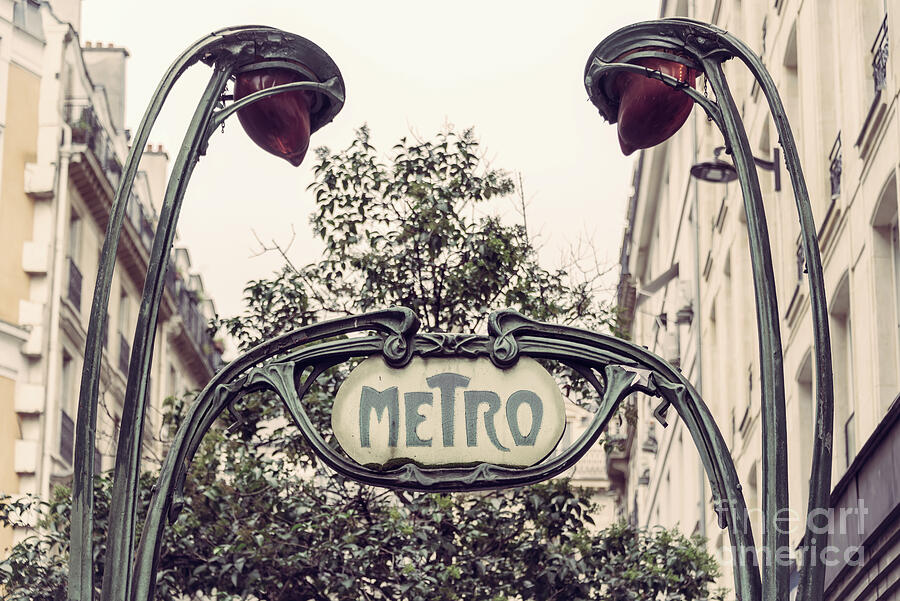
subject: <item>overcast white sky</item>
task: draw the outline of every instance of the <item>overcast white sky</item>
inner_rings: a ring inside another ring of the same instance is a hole
[[[126,104],[126,126],[135,130],[151,94],[166,68],[184,48],[210,31],[226,26],[258,24],[275,26],[311,39],[332,56],[344,75],[347,92],[346,106],[333,122],[314,135],[310,147],[343,148],[351,142],[354,129],[365,122],[370,126],[375,146],[386,153],[399,138],[412,132],[428,138],[448,122],[459,128],[473,126],[494,166],[522,173],[529,205],[529,227],[540,235],[543,259],[550,266],[581,237],[593,241],[602,259],[611,264],[617,261],[633,159],[620,156],[614,126],[607,125],[588,101],[581,79],[588,54],[605,35],[626,24],[656,18],[659,0],[535,2],[528,1],[382,2],[305,2],[294,0],[153,1],[83,0],[81,41],[111,42],[129,49]],[[289,255],[300,265],[315,260],[320,246],[311,239],[308,221],[314,203],[305,189],[311,180],[312,151],[299,169],[262,151],[249,142],[235,119],[213,138],[208,155],[200,161],[188,191],[179,225],[179,245],[186,246],[220,314],[230,316],[241,312],[241,291],[248,280],[268,275],[282,263],[273,253],[258,258],[254,230],[263,240],[289,241],[293,225],[298,233]],[[164,145],[173,159],[210,70],[198,64],[184,77],[167,104],[149,140]],[[517,217],[511,206],[507,208],[509,220]]]

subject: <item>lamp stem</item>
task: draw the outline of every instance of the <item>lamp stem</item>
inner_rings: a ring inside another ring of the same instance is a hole
[[[825,511],[830,505],[832,466],[833,410],[834,398],[831,341],[823,269],[814,217],[796,143],[782,101],[772,78],[757,56],[739,40],[728,36],[737,54],[755,77],[767,99],[781,146],[784,152],[784,163],[790,177],[796,203],[801,230],[802,247],[807,268],[814,341],[816,392],[816,411],[806,526],[801,551],[802,560],[796,601],[816,601],[823,596],[826,564],[819,555],[828,543],[827,534],[820,534],[827,529],[827,516]]]
[[[175,83],[188,68],[197,61],[201,52],[220,39],[221,35],[213,34],[196,42],[177,58],[160,82],[135,134],[110,211],[109,219],[99,262],[86,340],[75,432],[75,446],[73,474],[68,593],[69,601],[92,601],[94,592],[93,573],[93,496],[94,454],[101,362],[103,350],[101,336],[106,329],[107,311],[118,246],[127,206],[137,171],[152,128],[167,97]]]
[[[169,180],[152,249],[135,331],[116,458],[115,475],[111,499],[109,530],[102,596],[102,601],[123,601],[133,597],[130,593],[133,568],[136,510],[140,469],[143,430],[147,401],[147,390],[160,301],[164,287],[164,280],[184,194],[204,143],[208,124],[232,73],[231,65],[217,63],[188,128]]]
[[[764,553],[761,558],[763,597],[766,601],[787,601],[789,597],[789,569],[786,563],[779,560],[779,552],[789,547],[788,530],[780,526],[788,506],[787,475],[787,437],[782,346],[774,276],[768,231],[759,182],[750,145],[719,60],[704,59],[704,70],[721,109],[724,127],[723,134],[733,153],[735,166],[741,186],[746,214],[756,306],[760,357],[762,436],[762,508],[764,520],[762,538]]]

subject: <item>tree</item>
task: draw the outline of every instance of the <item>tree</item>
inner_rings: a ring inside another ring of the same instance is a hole
[[[205,437],[187,482],[185,509],[164,540],[157,593],[160,600],[201,593],[223,599],[256,597],[275,600],[388,599],[429,600],[474,599],[707,599],[718,571],[700,541],[667,531],[644,532],[622,523],[597,532],[590,517],[595,509],[589,493],[560,480],[518,489],[468,495],[406,494],[359,486],[323,468],[288,422],[281,404],[265,393],[247,396],[237,409],[242,420],[226,431],[224,420]],[[405,305],[416,311],[429,331],[478,331],[490,310],[507,305],[541,320],[578,324],[595,329],[615,327],[615,314],[597,299],[598,276],[542,268],[525,224],[507,224],[483,208],[493,201],[511,198],[517,190],[508,174],[484,165],[473,131],[443,131],[432,141],[401,139],[388,164],[379,158],[363,126],[348,149],[334,154],[319,148],[312,191],[318,204],[311,226],[327,247],[322,260],[302,267],[287,263],[275,276],[247,284],[245,314],[217,323],[244,347],[330,315],[351,314],[387,305]],[[63,491],[50,503],[40,506],[41,526],[0,565],[0,588],[16,599],[58,599],[64,580],[65,551],[69,508]],[[327,432],[330,402],[348,367],[336,367],[323,375],[309,394],[309,415]],[[97,477],[98,554],[102,557],[110,476]],[[0,504],[0,523],[16,522],[29,500]],[[189,399],[169,399],[167,423],[177,425]],[[142,507],[146,506],[152,473],[142,479]],[[559,374],[571,395],[578,398],[585,392]]]

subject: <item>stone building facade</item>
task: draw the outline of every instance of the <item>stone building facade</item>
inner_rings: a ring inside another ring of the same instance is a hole
[[[107,44],[82,44],[79,38],[80,0],[0,0],[0,283],[0,458],[0,494],[35,494],[47,497],[55,483],[68,483],[72,473],[74,425],[85,341],[99,257],[112,202],[129,146],[124,109],[126,50]],[[119,247],[104,342],[96,464],[103,470],[112,468],[134,327],[165,181],[167,155],[159,146],[148,149],[131,198]],[[155,343],[145,450],[149,459],[162,453],[158,443],[164,398],[203,386],[221,364],[220,350],[205,329],[215,311],[198,275],[192,274],[186,249],[172,253]],[[15,533],[0,530],[0,553],[14,541]]]
[[[782,96],[800,150],[822,252],[832,340],[835,389],[833,491],[834,512],[865,506],[866,519],[847,525],[834,522],[827,580],[827,599],[893,598],[898,581],[896,521],[900,488],[900,443],[894,434],[900,393],[900,237],[898,233],[898,168],[900,164],[900,122],[897,111],[900,69],[893,32],[900,31],[900,6],[884,0],[686,0],[662,1],[661,16],[687,16],[714,24],[742,38],[762,57]],[[691,177],[690,166],[711,159],[723,137],[698,107],[680,132],[664,144],[642,152],[637,159],[622,248],[619,303],[634,340],[681,367],[707,401],[734,458],[758,543],[761,531],[761,445],[759,364],[754,300],[745,220],[738,182],[712,183]],[[806,510],[814,417],[812,334],[807,282],[799,242],[799,227],[793,195],[766,100],[745,67],[731,60],[724,67],[756,156],[775,165],[759,170],[772,246],[784,351],[788,431],[792,553],[800,545]],[[688,432],[676,418],[664,429],[653,419],[651,399],[638,398],[638,422],[630,431],[622,475],[619,510],[638,524],[674,526],[707,536],[711,548],[727,560],[728,535],[718,528],[703,470]],[[724,565],[724,584],[730,584],[730,567]]]

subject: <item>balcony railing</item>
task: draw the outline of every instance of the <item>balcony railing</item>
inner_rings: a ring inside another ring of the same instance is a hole
[[[84,102],[70,102],[65,105],[65,116],[72,132],[72,142],[76,144],[84,144],[91,150],[113,189],[117,188],[122,172],[122,168],[109,135],[99,122],[93,109],[90,105]]]
[[[606,454],[601,444],[598,444],[589,450],[582,458],[575,467],[573,478],[576,480],[582,479],[586,480],[607,478]]]
[[[831,150],[829,156],[829,169],[830,189],[832,201],[840,195],[841,187],[842,163],[842,159],[841,136],[839,132]]]
[[[222,364],[221,356],[207,330],[207,319],[201,312],[198,305],[198,300],[193,292],[188,290],[182,278],[178,274],[175,264],[170,260],[166,275],[165,285],[175,300],[178,312],[182,319],[186,331],[213,371],[217,370]]]
[[[125,336],[120,331],[119,336],[119,346],[118,369],[127,376],[130,358],[130,346]]]
[[[804,276],[807,272],[807,268],[804,250],[803,251],[802,241],[799,236],[795,243],[796,273],[798,285],[803,281]]]
[[[879,29],[872,47],[871,51],[873,55],[872,64],[874,85],[876,93],[881,91],[886,85],[887,62],[888,56],[888,31],[887,14],[885,17]]]
[[[71,463],[73,455],[74,443],[74,421],[64,410],[60,410],[60,439],[59,454],[66,462]]]
[[[71,257],[68,260],[68,275],[67,298],[74,306],[77,312],[81,312],[81,307],[82,283],[83,279],[82,274]]]
[[[113,189],[117,189],[122,173],[122,166],[116,154],[112,140],[97,118],[91,106],[82,102],[69,102],[65,107],[67,123],[71,126],[73,143],[86,145],[94,155]],[[150,250],[155,231],[153,215],[149,215],[133,190],[126,206],[126,215],[146,251]]]
[[[72,130],[72,143],[86,145],[93,154],[113,189],[117,188],[122,172],[122,166],[117,157],[110,137],[97,118],[93,108],[85,101],[72,101],[65,105],[66,120]],[[221,357],[206,330],[206,320],[199,310],[197,299],[182,283],[171,261],[165,283],[176,303],[190,337],[204,356],[211,369],[216,370],[222,364]],[[149,255],[155,233],[155,215],[146,209],[133,191],[125,208],[126,219],[135,232],[140,244]],[[120,370],[127,372],[128,352],[123,360],[120,356]]]

